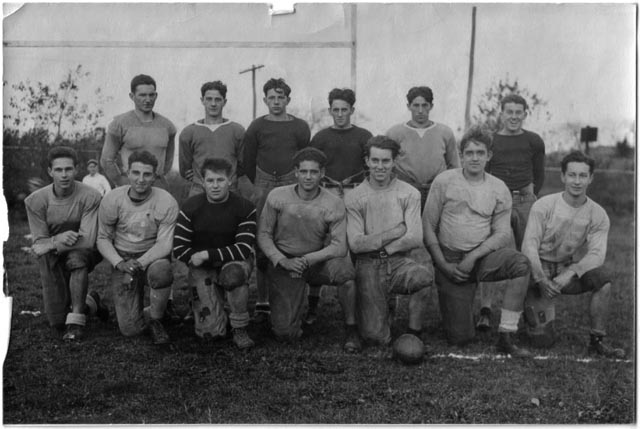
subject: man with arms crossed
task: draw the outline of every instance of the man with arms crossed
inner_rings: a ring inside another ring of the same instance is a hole
[[[309,145],[310,129],[306,122],[287,113],[287,106],[290,101],[291,89],[282,78],[276,79],[272,78],[262,87],[265,95],[263,100],[269,111],[267,115],[258,118],[251,123],[244,136],[244,156],[243,160],[246,174],[249,179],[254,185],[257,213],[259,218],[269,192],[276,187],[292,184],[296,182],[293,159],[294,153]],[[270,310],[268,289],[264,281],[266,267],[269,261],[258,251],[256,265],[258,270],[256,274],[257,284],[257,300],[255,308],[255,318],[258,323],[266,322]]]
[[[493,155],[487,163],[486,171],[505,182],[512,195],[512,202],[511,225],[517,250],[521,249],[522,241],[530,209],[543,185],[544,179],[545,145],[543,141],[538,134],[523,129],[522,125],[527,116],[528,105],[524,98],[515,94],[510,94],[501,99],[501,128],[493,137]],[[481,300],[480,316],[477,326],[478,330],[490,330],[490,322],[492,297],[490,288],[481,283],[479,289]]]
[[[227,102],[226,96],[227,92],[227,86],[219,81],[204,83],[201,88],[201,102],[204,107],[204,118],[189,125],[179,134],[179,167],[181,176],[192,182],[189,194],[191,196],[204,192],[203,178],[200,174],[204,160],[211,158],[219,158],[226,159],[232,166],[230,181],[230,190],[236,192],[239,177],[243,175],[241,160],[243,156],[243,144],[244,128],[239,124],[223,117],[223,110]]]
[[[88,274],[102,259],[95,248],[97,229],[97,215],[101,197],[94,189],[75,180],[77,164],[77,153],[69,147],[59,146],[51,149],[48,154],[48,174],[53,179],[53,183],[34,192],[25,199],[25,203],[30,230],[33,240],[32,250],[38,258],[38,266],[43,292],[44,309],[53,333],[58,337],[67,328],[62,338],[66,341],[82,340],[87,314],[96,314],[104,321],[108,320],[108,310],[100,302],[97,292],[88,293]]]
[[[233,166],[227,159],[211,158],[204,161],[199,175],[203,178],[205,193],[191,197],[182,205],[174,235],[174,256],[189,267],[188,283],[193,293],[192,302],[196,335],[202,338],[223,338],[227,332],[227,320],[231,324],[234,343],[241,349],[251,348],[254,343],[245,331],[249,321],[248,305],[249,289],[248,283],[252,268],[256,229],[256,212],[254,204],[230,191]],[[224,309],[225,290],[230,308],[229,318]]]
[[[433,281],[433,268],[428,255],[422,244],[423,233],[420,218],[420,194],[415,188],[394,177],[392,173],[396,158],[400,150],[400,145],[389,137],[377,136],[369,140],[366,147],[366,162],[370,173],[369,177],[345,197],[348,221],[347,234],[349,246],[356,258],[357,308],[358,325],[362,336],[365,340],[385,345],[390,343],[389,309],[394,304],[393,297],[397,294],[410,295],[408,333],[421,336],[428,290]]]
[[[407,107],[411,113],[411,121],[393,126],[386,135],[399,143],[401,147],[401,151],[396,161],[396,170],[398,178],[417,188],[421,195],[421,210],[423,210],[431,183],[438,174],[447,169],[458,168],[460,164],[456,143],[452,130],[445,125],[431,121],[428,117],[433,106],[433,93],[429,87],[422,86],[420,87],[412,87],[407,94]]]
[[[511,197],[508,189],[503,182],[485,172],[485,164],[491,157],[491,137],[477,128],[472,128],[465,133],[460,143],[462,168],[445,171],[436,177],[431,188],[423,216],[424,238],[435,264],[437,284],[443,277],[464,287],[473,287],[470,282],[509,280],[504,295],[499,328],[498,351],[517,357],[531,357],[531,353],[515,345],[514,340],[529,282],[530,266],[526,257],[508,246],[511,234],[509,224],[511,209]]]
[[[600,355],[622,359],[626,356],[624,350],[610,347],[602,342],[606,332],[606,320],[608,315],[611,291],[611,278],[603,268],[607,246],[607,238],[610,224],[605,209],[586,196],[586,192],[593,179],[595,161],[580,152],[573,152],[564,157],[561,163],[561,178],[565,188],[563,192],[545,196],[532,205],[521,251],[531,260],[532,270],[532,288],[537,289],[537,294],[551,300],[561,294],[574,295],[592,292],[589,310],[591,322],[589,351]]]
[[[261,249],[271,262],[268,266],[267,275],[271,307],[271,323],[274,334],[282,340],[294,340],[302,334],[301,325],[307,300],[306,283],[317,286],[325,284],[337,286],[339,302],[345,315],[346,337],[344,347],[347,352],[358,352],[361,347],[355,323],[354,304],[355,296],[354,269],[347,255],[346,232],[346,215],[343,201],[320,186],[326,160],[325,154],[314,148],[306,148],[297,153],[293,159],[297,184],[280,187],[270,192],[260,218],[258,240]]]
[[[121,171],[116,157],[120,157],[121,165],[127,165],[127,160],[132,152],[145,150],[150,152],[159,162],[156,185],[166,189],[167,185],[164,175],[171,170],[174,154],[176,129],[172,122],[163,116],[153,111],[154,106],[157,99],[156,82],[152,77],[145,75],[137,75],[131,80],[129,96],[135,105],[133,110],[115,117],[108,127],[105,143],[101,154],[100,163],[108,179],[117,187],[128,183],[126,172]]]
[[[121,333],[126,336],[132,336],[140,334],[148,328],[154,344],[168,344],[170,340],[161,321],[169,298],[173,277],[170,259],[171,245],[178,212],[178,204],[167,191],[153,186],[159,161],[148,151],[135,151],[128,158],[128,176],[130,184],[116,188],[107,194],[101,202],[98,220],[99,224],[97,243],[98,249],[111,264],[113,269],[110,281],[112,287],[117,319]],[[150,306],[143,311],[143,296],[145,283],[150,289]]]
[[[331,192],[341,197],[361,183],[365,177],[365,144],[372,135],[368,130],[356,126],[351,123],[351,117],[355,110],[354,106],[356,99],[354,91],[347,88],[343,89],[335,88],[328,95],[329,105],[328,110],[333,120],[333,125],[318,132],[312,139],[310,145],[319,149],[326,155],[327,161],[322,186]],[[309,297],[309,308],[305,323],[313,323],[316,317],[321,287],[311,287]]]

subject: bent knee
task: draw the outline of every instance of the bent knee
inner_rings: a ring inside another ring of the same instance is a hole
[[[89,256],[87,251],[81,250],[73,250],[68,253],[65,263],[66,269],[70,271],[77,270],[89,267]]]
[[[153,262],[147,269],[147,281],[151,289],[161,289],[170,287],[173,282],[173,275],[170,261],[166,259],[162,259]]]
[[[514,252],[509,261],[508,270],[508,278],[514,279],[515,278],[524,277],[529,275],[531,271],[531,265],[529,260],[526,256],[519,252]]]

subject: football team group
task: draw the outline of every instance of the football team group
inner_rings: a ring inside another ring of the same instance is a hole
[[[189,314],[198,337],[213,341],[230,336],[240,350],[255,346],[247,331],[249,323],[268,324],[275,339],[289,343],[300,338],[306,325],[316,323],[322,286],[335,286],[344,319],[344,351],[354,354],[369,344],[390,345],[395,306],[408,302],[408,333],[427,342],[423,329],[431,287],[437,287],[444,330],[451,344],[465,345],[473,338],[475,330],[491,330],[492,289],[504,290],[499,317],[497,351],[515,357],[533,357],[516,336],[522,313],[531,338],[547,346],[553,343],[554,302],[557,295],[591,293],[589,353],[623,359],[625,352],[604,343],[612,282],[603,268],[610,220],[604,210],[585,194],[594,174],[594,160],[577,151],[563,158],[560,172],[565,191],[536,199],[544,180],[544,143],[538,135],[522,128],[529,107],[523,98],[513,93],[501,99],[500,129],[492,136],[480,128],[470,128],[457,143],[451,128],[429,119],[434,103],[432,90],[425,86],[411,88],[406,95],[410,119],[377,136],[351,123],[356,97],[352,89],[332,89],[327,97],[333,125],[312,136],[306,122],[286,112],[292,90],[283,79],[268,79],[263,88],[268,114],[254,120],[247,129],[223,116],[228,88],[221,81],[205,82],[200,91],[205,117],[185,127],[179,136],[179,172],[189,183],[189,197],[180,205],[167,190],[166,176],[174,162],[176,127],[153,110],[157,97],[155,80],[142,74],[131,80],[130,95],[135,109],[115,117],[108,127],[100,160],[90,160],[84,183],[74,180],[80,166],[74,149],[58,145],[48,152],[48,173],[54,182],[28,195],[25,203],[43,290],[44,309],[55,336],[69,342],[83,339],[88,316],[109,320],[110,311],[96,291],[89,292],[88,275],[103,258],[113,267],[109,286],[119,330],[125,337],[147,333],[155,344],[171,343],[164,324],[177,317],[172,290],[175,264],[188,266]],[[255,267],[256,304],[249,309],[249,285]],[[472,315],[476,287],[480,294],[480,315]],[[109,181],[97,172],[100,163]],[[408,295],[408,300],[396,300],[397,295]]]

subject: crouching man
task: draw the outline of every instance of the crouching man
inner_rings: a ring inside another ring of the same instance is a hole
[[[586,195],[587,188],[593,180],[594,160],[579,152],[573,152],[564,157],[561,163],[561,179],[565,187],[563,192],[545,196],[533,204],[523,240],[522,251],[531,261],[532,269],[532,293],[549,300],[552,307],[554,298],[561,294],[572,295],[592,292],[589,310],[591,322],[589,352],[604,356],[622,359],[626,356],[624,350],[611,347],[603,343],[611,293],[611,279],[602,266],[605,260],[608,233],[610,224],[605,210]],[[533,319],[528,323],[536,323]]]
[[[33,240],[32,252],[38,257],[38,265],[43,293],[44,309],[53,332],[57,337],[64,329],[63,340],[68,341],[80,340],[84,335],[87,314],[97,314],[104,321],[108,320],[108,310],[100,302],[97,292],[88,293],[88,274],[102,258],[95,248],[97,229],[97,217],[101,196],[97,191],[75,180],[78,161],[76,152],[72,148],[60,146],[52,148],[48,154],[48,173],[54,182],[34,192],[25,199],[25,203],[30,230]]]
[[[179,215],[174,237],[174,256],[189,266],[188,283],[193,293],[192,302],[196,335],[202,338],[218,338],[227,335],[227,322],[230,321],[234,342],[239,349],[247,349],[255,344],[245,331],[250,319],[248,311],[249,279],[253,265],[256,228],[256,211],[253,203],[231,192],[233,166],[229,161],[219,158],[205,159],[200,174],[203,179],[204,193],[193,196],[185,202]],[[225,291],[231,312],[228,317],[224,308]]]
[[[347,255],[346,232],[346,214],[344,204],[341,199],[320,186],[320,182],[323,176],[326,156],[316,148],[304,148],[293,157],[297,184],[277,188],[269,193],[260,218],[258,240],[261,249],[271,262],[268,266],[267,274],[271,311],[271,323],[274,334],[280,339],[291,340],[298,338],[302,333],[301,326],[307,303],[307,283],[313,286],[338,285],[338,298],[345,316],[346,336],[344,347],[347,352],[358,352],[361,347],[355,323],[355,298],[354,269]]]
[[[388,310],[394,306],[396,294],[410,295],[409,306],[409,333],[420,337],[426,309],[427,289],[433,282],[433,268],[428,254],[422,245],[422,226],[420,220],[420,192],[408,183],[398,180],[392,173],[401,146],[396,141],[384,136],[371,137],[366,146],[366,162],[370,172],[369,177],[344,198],[348,215],[347,237],[349,245],[356,258],[357,307],[358,323],[362,337],[368,341],[385,345],[390,343],[391,335]]]
[[[504,182],[485,172],[485,166],[491,155],[491,138],[479,129],[474,128],[466,132],[460,143],[462,168],[445,171],[437,176],[428,195],[423,218],[426,243],[436,265],[436,282],[440,289],[449,288],[455,290],[448,295],[453,296],[456,288],[472,288],[471,298],[475,291],[476,283],[509,280],[504,294],[499,329],[498,351],[517,357],[530,357],[531,353],[515,345],[513,337],[517,329],[529,282],[530,266],[526,257],[515,250],[508,248],[510,237],[511,195]],[[472,333],[471,306],[460,317],[468,317]],[[451,342],[451,330],[447,334]]]
[[[154,344],[168,344],[170,340],[161,321],[170,295],[173,276],[170,259],[171,245],[178,212],[178,203],[167,191],[153,186],[159,161],[148,151],[132,152],[128,159],[128,185],[121,186],[107,193],[101,202],[98,219],[99,225],[97,243],[98,249],[114,268],[110,279],[119,328],[123,335],[128,336],[138,335],[148,329]],[[143,297],[145,284],[150,287],[150,306],[143,311]]]

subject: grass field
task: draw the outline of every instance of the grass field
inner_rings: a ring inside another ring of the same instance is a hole
[[[626,348],[630,360],[589,359],[586,353],[588,337],[588,296],[560,297],[557,309],[560,338],[552,350],[535,350],[539,357],[523,363],[494,354],[495,332],[462,349],[448,346],[441,331],[436,293],[432,292],[423,337],[428,349],[426,359],[418,366],[403,366],[392,359],[388,348],[371,347],[354,356],[341,351],[343,328],[335,290],[324,288],[319,320],[296,345],[286,346],[276,342],[262,327],[250,325],[250,333],[258,345],[248,352],[239,352],[230,341],[203,344],[194,337],[192,324],[176,324],[168,328],[174,344],[165,348],[154,348],[147,337],[129,339],[120,336],[113,313],[109,323],[91,321],[88,339],[80,344],[64,344],[51,338],[45,316],[19,315],[22,310],[42,310],[41,292],[34,260],[19,249],[29,244],[23,236],[29,232],[26,222],[18,217],[12,218],[9,241],[4,244],[6,278],[5,289],[13,298],[11,340],[3,371],[4,424],[243,423],[385,423],[389,424],[416,423],[631,423],[636,421],[635,326],[635,219],[633,213],[612,214],[607,265],[615,277],[609,324],[609,343]],[[113,312],[111,292],[105,288],[110,268],[103,262],[90,276],[91,288],[100,292]],[[179,263],[174,295],[180,311],[186,313],[188,302],[184,267]],[[406,313],[400,311],[393,330],[396,334],[406,327]],[[547,193],[558,183],[549,177]]]

